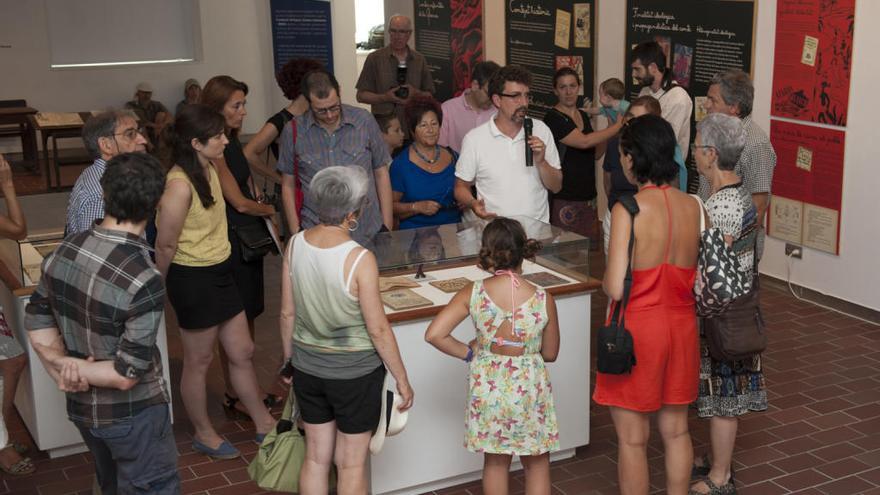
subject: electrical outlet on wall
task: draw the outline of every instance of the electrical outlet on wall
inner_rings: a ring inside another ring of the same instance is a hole
[[[785,255],[793,258],[800,259],[802,258],[802,247],[791,243],[785,243]]]

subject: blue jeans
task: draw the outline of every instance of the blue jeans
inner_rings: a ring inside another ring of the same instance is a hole
[[[131,494],[180,494],[180,482],[177,470],[178,454],[169,416],[167,403],[146,408],[134,417],[112,425],[96,428],[77,425],[80,432],[95,461],[97,481],[101,488],[102,495]]]

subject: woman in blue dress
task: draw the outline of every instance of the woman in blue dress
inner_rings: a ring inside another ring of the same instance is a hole
[[[438,144],[440,126],[442,122],[442,112],[440,104],[430,97],[412,97],[405,107],[405,116],[413,141],[409,146],[405,147],[392,163],[390,172],[393,195],[393,211],[399,222],[399,229],[406,229],[460,222],[461,213],[454,199],[455,166],[458,156],[454,151]]]

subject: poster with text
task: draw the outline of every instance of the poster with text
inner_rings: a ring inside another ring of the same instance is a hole
[[[673,79],[678,84],[687,89],[695,101],[695,114],[700,115],[701,105],[708,90],[709,83],[714,75],[729,68],[739,68],[751,74],[753,48],[754,4],[753,0],[627,0],[626,46],[631,48],[643,41],[656,41],[663,47]],[[628,49],[625,56],[625,67],[627,94],[633,99],[641,89],[631,78],[630,53]]]
[[[415,49],[424,56],[431,71],[436,91],[434,97],[441,102],[458,95],[469,86],[474,65],[483,60],[482,0],[414,0],[414,25]]]
[[[297,58],[311,58],[320,61],[329,71],[333,72],[333,62],[331,18],[331,5],[329,0],[270,0],[270,9],[275,73],[290,60]]]
[[[842,126],[846,126],[847,118],[852,58],[855,0],[778,0],[771,110],[771,115],[813,122]]]
[[[839,254],[839,233],[843,175],[845,136],[843,131],[787,122],[771,120],[770,139],[777,155],[777,165],[774,172],[768,231],[770,235],[798,244],[835,254]]]
[[[553,76],[560,67],[572,67],[581,77],[582,83],[581,94],[592,99],[595,84],[594,78],[595,16],[595,0],[581,1],[561,1],[557,0],[543,1],[515,0],[505,3],[505,27],[507,35],[506,56],[507,63],[521,65],[532,72],[532,85],[530,89],[533,100],[529,108],[529,115],[541,119],[557,102],[553,90]]]

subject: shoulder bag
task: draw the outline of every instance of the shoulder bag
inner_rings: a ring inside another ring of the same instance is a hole
[[[268,254],[278,254],[278,248],[276,245],[271,232],[269,231],[271,222],[261,217],[248,216],[246,222],[239,224],[230,224],[232,232],[238,237],[242,261],[249,263],[258,261]],[[247,198],[256,201],[255,195],[250,189],[249,182],[241,187],[242,194]]]
[[[725,241],[723,233],[720,229],[713,227],[706,228],[705,219],[707,212],[702,201],[698,196],[692,195],[700,205],[700,242],[697,267],[697,274],[694,287],[694,293],[697,316],[711,318],[723,313],[734,300],[748,293],[751,288],[751,283],[747,273],[743,272],[738,257],[734,251]]]
[[[632,281],[632,271],[631,266],[634,244],[634,223],[635,217],[639,210],[636,200],[631,196],[622,196],[619,201],[631,215],[631,229],[628,247],[628,254],[627,269],[624,281],[624,291],[622,299],[613,303],[614,307],[611,317],[610,323],[599,328],[596,339],[597,347],[597,370],[601,373],[618,375],[630,373],[636,362],[634,351],[634,343],[632,335],[625,327],[625,308],[628,303]]]

